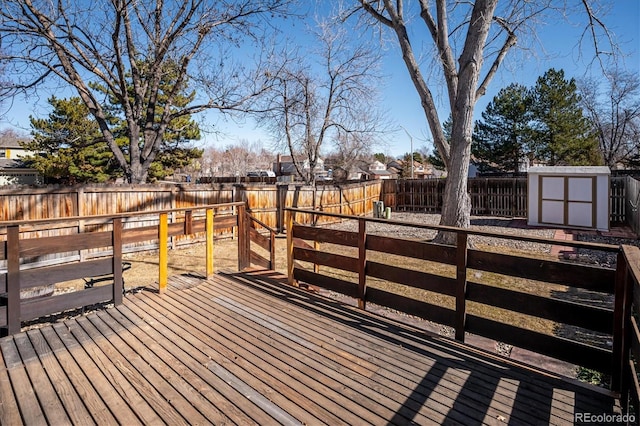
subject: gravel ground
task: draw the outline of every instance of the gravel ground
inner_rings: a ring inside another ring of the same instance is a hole
[[[612,253],[602,252],[584,249],[578,249],[577,261],[593,264],[611,268],[616,268],[616,253]],[[576,235],[576,240],[586,242],[615,245],[630,245],[640,247],[640,240],[638,239],[621,238],[617,237],[605,236],[600,233],[581,233]]]
[[[474,216],[471,220],[471,229],[479,231],[543,238],[553,238],[555,230],[546,228],[527,228],[524,220],[484,216],[480,217]],[[392,235],[399,238],[409,238],[431,240],[437,235],[435,230],[418,229],[382,223],[367,223],[367,229],[369,233],[380,235]],[[526,251],[535,251],[545,253],[550,253],[551,245],[499,238],[476,236],[472,236],[471,242],[480,245],[508,247]],[[440,220],[440,214],[394,212],[391,220],[427,225],[438,225]],[[357,221],[346,221],[329,225],[332,229],[336,229],[353,231],[357,230]]]

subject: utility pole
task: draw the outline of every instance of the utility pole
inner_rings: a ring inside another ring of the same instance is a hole
[[[405,132],[409,138],[410,140],[410,147],[411,151],[410,155],[411,169],[411,179],[415,178],[414,177],[414,164],[413,145],[413,139],[409,132],[402,126],[400,126]]]

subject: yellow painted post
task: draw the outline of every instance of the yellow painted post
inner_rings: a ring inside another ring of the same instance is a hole
[[[299,286],[293,275],[294,271],[293,246],[293,215],[291,211],[286,211],[286,221],[287,243],[287,267],[288,283],[293,286]]]
[[[160,213],[159,220],[159,293],[163,293],[166,291],[168,279],[168,213]]]
[[[206,274],[207,278],[214,274],[214,215],[213,209],[206,209],[206,220],[205,224],[206,236]]]

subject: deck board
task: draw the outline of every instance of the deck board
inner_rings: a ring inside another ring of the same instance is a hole
[[[615,401],[607,392],[541,372],[384,318],[282,284],[267,272],[218,274],[206,281],[194,275],[171,277],[167,294],[159,295],[149,290],[127,295],[123,305],[0,339],[0,424],[236,424],[240,425],[353,424],[486,424],[490,425],[573,424],[574,412],[613,413]]]

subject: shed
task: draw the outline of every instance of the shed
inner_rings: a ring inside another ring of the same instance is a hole
[[[528,172],[528,225],[551,225],[565,227],[587,228],[608,231],[610,213],[609,209],[610,171],[606,166],[545,166],[541,167],[531,167]]]

